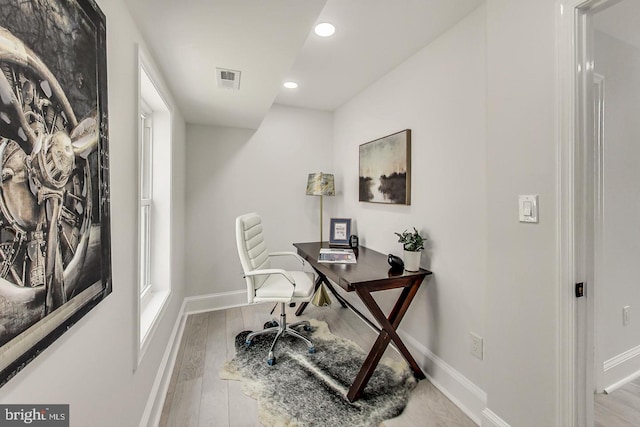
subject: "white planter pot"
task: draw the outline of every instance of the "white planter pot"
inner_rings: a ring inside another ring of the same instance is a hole
[[[404,269],[407,271],[414,272],[420,270],[421,251],[416,252],[404,250]]]

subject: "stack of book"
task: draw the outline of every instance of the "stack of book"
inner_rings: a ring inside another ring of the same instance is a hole
[[[352,249],[323,248],[321,248],[318,260],[321,263],[339,263],[354,264],[357,262],[355,254]]]

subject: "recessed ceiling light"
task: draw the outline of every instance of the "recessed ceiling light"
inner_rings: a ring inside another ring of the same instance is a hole
[[[314,30],[317,35],[323,37],[328,37],[334,34],[335,30],[335,26],[329,23],[321,23],[317,25],[316,24],[315,30]]]
[[[296,82],[290,81],[288,81],[284,83],[284,87],[290,89],[294,89],[298,87],[298,84]]]

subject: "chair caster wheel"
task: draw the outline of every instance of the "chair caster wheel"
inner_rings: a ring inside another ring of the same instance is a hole
[[[310,354],[314,354],[316,351],[315,347],[311,347],[308,349],[308,353]]]
[[[278,322],[277,322],[274,320],[266,322],[263,326],[263,328],[266,329],[274,327],[278,327]]]
[[[250,340],[246,340],[245,342],[245,346],[248,347],[250,347],[252,343],[252,341]]]
[[[308,332],[312,330],[312,327],[309,325],[305,325],[303,329]]]
[[[269,366],[273,366],[275,363],[275,358],[271,358],[267,360],[267,363]]]

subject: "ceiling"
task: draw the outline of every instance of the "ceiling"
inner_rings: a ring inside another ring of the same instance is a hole
[[[192,123],[256,129],[273,103],[331,111],[337,108],[433,40],[481,4],[483,0],[209,0],[184,2],[176,0],[125,0],[186,121]],[[215,67],[241,71],[240,90],[217,88]],[[337,27],[333,37],[323,38],[314,35],[313,26],[320,22],[331,22]],[[292,90],[283,88],[282,83],[287,80],[295,80],[300,86]]]

